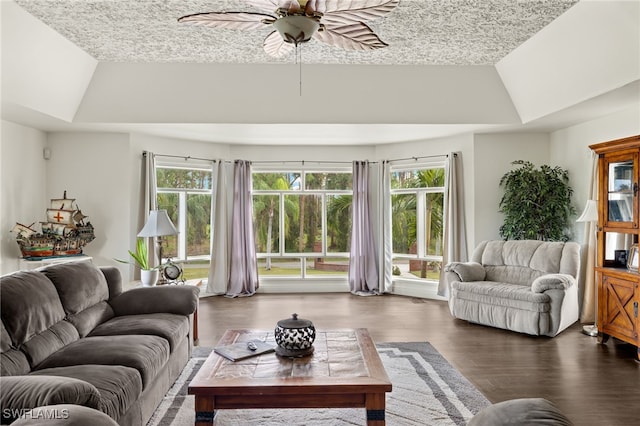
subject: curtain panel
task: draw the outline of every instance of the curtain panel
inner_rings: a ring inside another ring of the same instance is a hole
[[[445,171],[445,189],[443,218],[445,223],[443,242],[443,257],[438,290],[438,295],[444,297],[449,297],[449,289],[446,284],[443,273],[444,267],[447,263],[454,262],[466,262],[468,257],[465,220],[464,197],[464,186],[462,173],[461,154],[452,152],[448,156]]]
[[[211,218],[210,222],[212,226],[211,241],[211,252],[210,269],[208,275],[207,293],[219,295],[226,294],[230,275],[231,261],[230,257],[231,247],[231,221],[233,205],[233,192],[228,190],[229,182],[233,182],[233,165],[223,161],[215,161],[212,165],[212,177],[215,181],[215,186],[212,186],[211,209]]]
[[[580,317],[580,323],[590,323],[595,324],[596,320],[597,292],[597,281],[595,275],[595,262],[597,246],[596,232],[597,228],[597,222],[585,222],[584,227],[584,236],[586,248],[585,270],[584,281],[581,288],[583,293],[582,306]],[[592,152],[592,156],[591,173],[589,189],[589,199],[593,200],[597,200],[598,196],[598,155]]]
[[[157,193],[156,170],[156,158],[154,153],[146,151],[143,154],[144,186],[143,202],[144,206],[143,209],[144,217],[141,224],[138,228],[138,231],[143,228],[149,215],[152,210],[157,210]],[[148,249],[148,259],[149,265],[153,267],[158,266],[157,257],[157,245],[155,241],[149,241],[149,238],[145,238]],[[153,237],[151,240],[155,240]]]
[[[381,233],[380,242],[377,247],[380,249],[378,259],[381,266],[379,281],[379,289],[383,292],[391,292],[393,281],[393,252],[392,229],[392,220],[391,213],[392,209],[391,198],[391,162],[386,160],[380,163],[379,170],[379,179],[377,180],[378,188],[378,208],[380,220],[379,228]]]
[[[253,221],[251,162],[237,159],[234,164],[233,201],[233,207],[231,231],[230,264],[229,278],[226,295],[230,297],[253,295],[259,287]]]
[[[351,293],[363,295],[380,294],[379,285],[377,258],[374,240],[374,232],[371,217],[369,194],[370,183],[369,178],[369,163],[365,161],[353,161],[353,189],[352,212],[352,229],[348,278]]]

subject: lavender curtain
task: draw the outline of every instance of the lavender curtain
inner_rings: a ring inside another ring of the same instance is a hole
[[[443,220],[444,218],[443,258],[438,291],[438,296],[449,297],[449,291],[442,271],[447,263],[454,262],[462,262],[467,261],[467,255],[466,230],[464,214],[464,191],[462,174],[461,157],[461,153],[450,153],[447,157],[445,190]]]
[[[380,294],[379,287],[377,263],[370,209],[369,194],[369,164],[365,161],[353,161],[353,189],[352,212],[352,230],[348,279],[351,293],[362,295]]]
[[[249,161],[237,160],[234,165],[234,190],[232,224],[231,241],[230,273],[226,296],[232,297],[253,295],[258,287],[257,259],[256,254],[252,210],[252,196],[251,191],[252,187],[251,166]]]

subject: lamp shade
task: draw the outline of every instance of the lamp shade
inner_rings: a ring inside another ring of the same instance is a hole
[[[585,207],[582,213],[576,222],[596,222],[598,219],[598,213],[597,204],[595,200],[587,200]]]
[[[155,237],[171,235],[177,235],[178,233],[174,225],[169,218],[166,210],[152,210],[142,230],[138,233],[137,237]]]

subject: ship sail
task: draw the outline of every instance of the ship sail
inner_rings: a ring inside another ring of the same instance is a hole
[[[50,205],[51,209],[62,210],[77,210],[76,202],[75,199],[72,199],[63,198],[59,199],[51,199],[51,203]]]
[[[59,224],[70,224],[68,225],[74,224],[73,217],[75,210],[67,210],[55,209],[49,208],[51,209],[47,209],[47,222]]]
[[[17,238],[22,238],[27,239],[37,233],[37,231],[28,226],[18,223],[17,222],[11,232],[13,232],[17,234]]]

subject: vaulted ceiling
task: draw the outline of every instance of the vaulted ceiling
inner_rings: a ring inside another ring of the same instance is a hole
[[[257,11],[248,0],[187,1],[173,0],[146,0],[136,1],[19,0],[2,2],[2,118],[50,131],[63,130],[86,130],[140,132],[172,137],[230,143],[371,144],[430,138],[468,131],[536,129],[546,131],[638,103],[640,64],[638,1],[547,0],[543,1],[487,0],[401,0],[393,12],[368,24],[389,47],[373,51],[346,51],[314,41],[301,45],[300,55],[276,59],[263,52],[262,41],[271,30],[267,27],[250,31],[189,26],[176,22],[181,15],[213,11]]]

